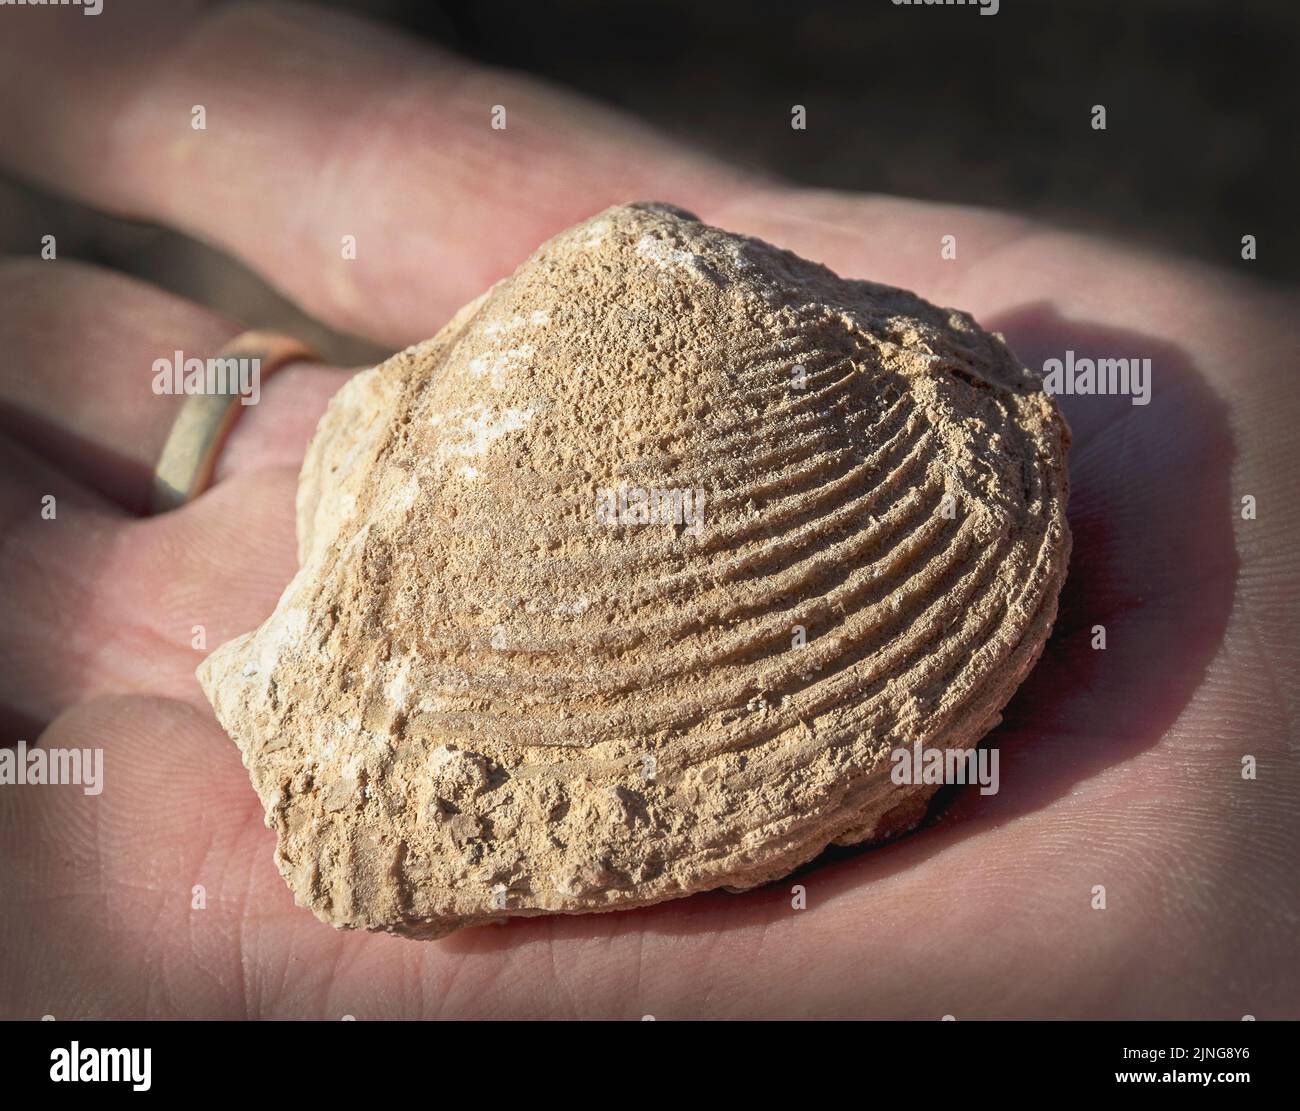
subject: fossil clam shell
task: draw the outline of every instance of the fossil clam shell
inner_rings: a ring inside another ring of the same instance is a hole
[[[969,317],[883,285],[847,279],[767,244],[714,229],[667,205],[615,207],[557,236],[428,340],[353,378],[330,405],[304,463],[297,502],[301,568],[262,627],[217,649],[199,671],[221,723],[236,741],[278,840],[277,861],[296,897],[327,923],[428,937],[500,916],[614,910],[719,887],[743,889],[783,875],[832,844],[880,839],[916,824],[935,786],[892,782],[890,752],[903,745],[968,750],[984,736],[1037,658],[1051,629],[1068,556],[1065,422],[1037,380]]]

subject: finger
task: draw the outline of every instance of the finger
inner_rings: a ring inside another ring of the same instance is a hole
[[[109,272],[65,262],[56,265],[29,261],[0,264],[0,341],[11,356],[0,368],[0,420],[20,443],[5,442],[0,458],[0,512],[7,527],[0,557],[0,722],[6,742],[30,736],[56,714],[79,701],[109,693],[150,692],[199,700],[193,669],[209,648],[263,621],[293,570],[293,480],[316,421],[346,373],[299,366],[270,377],[256,405],[246,406],[218,465],[218,488],[182,511],[136,522],[77,483],[78,479],[133,509],[146,499],[156,454],[181,399],[152,392],[151,364],[160,352],[181,349],[209,353],[234,327],[195,306]]]
[[[89,673],[100,648],[92,616],[98,608],[96,594],[107,585],[102,575],[123,517],[120,512],[20,446],[0,436],[0,581],[5,586],[0,592],[0,745],[33,738],[58,710],[80,698],[87,690]]]
[[[0,834],[6,862],[0,895],[0,927],[7,942],[0,964],[0,1018],[71,1019],[181,1016],[245,1017],[245,974],[240,959],[241,921],[254,887],[274,891],[273,835],[262,827],[260,809],[233,749],[209,715],[181,703],[135,697],[95,700],[63,714],[40,739],[42,749],[83,752],[81,784],[0,786]]]
[[[0,347],[8,355],[0,366],[0,420],[6,433],[65,470],[71,476],[132,510],[146,504],[152,471],[183,397],[154,393],[152,363],[178,350],[207,356],[238,331],[237,326],[197,306],[120,275],[79,263],[8,259],[0,263]]]
[[[147,506],[154,468],[184,397],[156,389],[155,361],[212,357],[239,329],[235,324],[196,305],[119,274],[78,263],[10,259],[0,263],[0,347],[8,356],[0,365],[0,430],[65,471],[69,476],[135,512]],[[269,376],[254,405],[241,406],[238,424],[219,462],[217,478],[266,465],[297,465],[325,404],[347,375],[299,364]]]
[[[0,50],[0,91],[9,107],[0,119],[0,148],[9,165],[28,176],[120,213],[168,222],[241,255],[315,314],[353,331],[400,344],[430,336],[455,309],[515,267],[537,244],[564,227],[618,201],[661,198],[710,210],[734,194],[737,175],[630,120],[527,79],[475,66],[342,15],[290,5],[225,5],[212,14],[137,5],[108,5],[90,29],[68,20],[19,19]],[[505,108],[504,129],[492,127],[496,105]],[[355,236],[355,258],[345,258],[344,236]],[[203,130],[193,128],[195,105],[204,108]]]
[[[230,478],[190,505],[156,518],[127,519],[60,486],[61,477],[17,448],[0,442],[0,467],[24,466],[29,485],[0,484],[0,520],[8,527],[0,550],[0,575],[7,585],[0,598],[0,741],[29,740],[59,713],[95,697],[126,694],[159,695],[207,707],[193,671],[212,648],[264,621],[296,567],[293,513],[296,468],[264,468]],[[42,516],[46,491],[55,497],[56,518]]]

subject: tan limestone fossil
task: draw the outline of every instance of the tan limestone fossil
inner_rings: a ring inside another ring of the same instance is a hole
[[[720,887],[744,889],[784,875],[828,846],[880,839],[916,825],[936,787],[892,783],[890,752],[903,744],[966,750],[983,738],[1042,651],[1067,565],[1067,429],[1053,402],[1001,342],[963,315],[886,286],[846,279],[759,241],[725,233],[665,205],[629,205],[608,210],[547,242],[515,273],[462,310],[438,335],[355,377],[333,400],[304,462],[297,504],[300,570],[263,626],[218,648],[199,669],[204,690],[236,743],[278,838],[277,863],[297,898],[328,923],[430,937],[501,916],[615,910]]]

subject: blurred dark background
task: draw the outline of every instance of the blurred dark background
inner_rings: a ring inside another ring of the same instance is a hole
[[[592,0],[469,3],[464,0],[317,0],[324,5],[370,15],[486,63],[526,71],[644,117],[666,131],[738,162],[808,184],[999,207],[1240,268],[1241,235],[1256,234],[1260,251],[1250,273],[1283,281],[1298,279],[1296,70],[1300,62],[1300,0],[1002,0],[994,17],[969,9],[895,5],[889,0],[794,4],[721,2],[603,3]],[[340,361],[366,361],[374,352],[310,326],[237,265],[175,234],[108,219],[0,180],[0,250],[31,253],[30,227],[57,216],[74,254],[135,272],[249,321],[300,331]],[[807,108],[807,131],[788,126],[793,103]],[[1093,104],[1107,106],[1107,131],[1089,126]]]

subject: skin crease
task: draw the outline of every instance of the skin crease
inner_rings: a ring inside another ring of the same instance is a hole
[[[12,262],[0,267],[0,338],[14,355],[0,371],[0,694],[9,733],[56,747],[104,747],[106,789],[94,799],[71,787],[0,790],[0,1017],[758,1017],[1297,1017],[1297,636],[1300,589],[1294,518],[1300,487],[1286,447],[1298,418],[1294,297],[1206,267],[973,209],[822,191],[745,178],[607,111],[510,75],[491,73],[315,9],[234,7],[209,16],[178,4],[65,21],[15,8],[0,47],[0,157],[11,170],[115,212],[172,224],[235,253],[321,318],[396,346],[422,338],[555,231],[618,200],[665,199],[727,229],[757,235],[848,275],[904,286],[1002,331],[1029,366],[1067,349],[1153,356],[1153,400],[1063,398],[1074,432],[1071,513],[1076,545],[1055,638],[993,739],[1003,755],[999,795],[952,792],[924,831],[874,851],[837,853],[799,876],[741,896],[715,894],[614,915],[518,920],[428,944],[332,931],[295,906],[272,861],[273,840],[237,755],[196,686],[192,626],[203,623],[211,647],[263,621],[293,570],[293,495],[301,452],[344,371],[297,366],[270,380],[223,455],[217,485],[185,509],[153,520],[130,516],[175,409],[141,385],[156,350],[209,354],[241,326],[133,281],[72,263]],[[189,131],[191,104],[208,106],[209,131]],[[495,103],[510,107],[507,132],[486,125]],[[339,260],[340,235],[357,235],[358,260]],[[43,494],[58,496],[57,521],[39,519]],[[958,260],[940,259],[940,236],[957,236]],[[807,911],[790,909],[793,883],[807,887]],[[1090,649],[1093,625],[1106,625],[1107,651]],[[1241,779],[1242,755],[1257,757],[1258,779]],[[205,885],[207,909],[190,910],[193,885]],[[1256,497],[1257,520],[1240,519],[1244,494]],[[1091,908],[1096,884],[1106,886],[1107,910]]]

